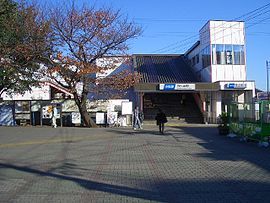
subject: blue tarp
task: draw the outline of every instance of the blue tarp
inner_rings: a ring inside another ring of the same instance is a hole
[[[15,122],[14,122],[12,110],[12,106],[10,105],[5,104],[1,105],[0,103],[0,127],[1,125],[4,126],[13,126]]]

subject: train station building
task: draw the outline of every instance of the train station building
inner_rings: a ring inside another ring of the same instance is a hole
[[[172,55],[168,54],[139,54],[133,55],[133,61],[134,69],[139,72],[142,76],[140,83],[135,88],[136,96],[136,102],[144,113],[146,119],[153,119],[158,108],[161,108],[166,113],[168,117],[194,123],[216,123],[218,117],[222,111],[227,111],[228,104],[232,102],[251,102],[255,96],[255,82],[247,80],[245,40],[245,35],[244,22],[232,21],[208,21],[199,32],[200,36],[198,41],[188,50],[185,53]]]
[[[194,123],[216,123],[219,115],[224,111],[226,112],[230,103],[235,102],[252,102],[255,96],[255,82],[247,80],[246,54],[245,39],[245,31],[244,22],[238,21],[215,21],[210,20],[203,26],[199,32],[199,40],[183,54],[132,54],[132,64],[127,66],[124,63],[116,68],[120,70],[127,68],[139,73],[141,77],[140,81],[135,86],[131,92],[129,98],[123,98],[117,101],[109,101],[94,108],[92,107],[88,109],[90,114],[94,117],[96,112],[104,112],[108,114],[108,109],[121,116],[121,102],[132,102],[133,109],[138,106],[143,113],[145,120],[153,120],[158,110],[161,109],[165,112],[169,120],[176,120],[181,122]],[[47,82],[38,89],[38,99],[34,92],[21,96],[12,98],[8,95],[3,97],[3,101],[13,100],[17,106],[23,106],[28,108],[22,110],[18,108],[17,112],[18,119],[24,119],[30,121],[27,123],[40,123],[46,114],[42,113],[42,109],[46,109],[43,105],[49,105],[63,98],[61,106],[62,116],[71,117],[78,114],[78,110],[69,91],[59,87],[51,82]],[[109,74],[118,71],[113,69]]]

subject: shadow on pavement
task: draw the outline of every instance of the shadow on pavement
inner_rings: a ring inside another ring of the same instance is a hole
[[[146,200],[161,202],[269,202],[270,198],[269,194],[270,188],[270,184],[259,182],[237,180],[207,180],[203,179],[179,180],[168,180],[158,181],[156,180],[154,185],[149,185],[149,190],[140,189],[123,186],[121,186],[105,183],[101,183],[81,178],[41,171],[41,170],[30,168],[26,166],[17,166],[12,164],[0,163],[0,168],[11,169],[45,177],[50,177],[73,182],[88,190],[98,191],[118,195]],[[149,183],[149,179],[144,181]]]
[[[260,148],[254,143],[250,143],[242,142],[237,138],[231,138],[224,136],[218,134],[217,128],[213,127],[206,128],[194,127],[191,128],[187,127],[176,127],[174,128],[179,129],[184,132],[182,135],[178,136],[175,133],[174,138],[178,140],[178,142],[185,142],[184,138],[189,136],[197,139],[196,140],[197,144],[207,149],[207,153],[203,153],[193,154],[196,156],[216,160],[241,161],[246,161],[250,163],[254,164],[259,167],[270,172],[270,153],[269,155],[270,149],[268,148]]]
[[[55,178],[60,181],[63,180],[69,181],[77,184],[81,187],[91,191],[95,191],[145,200],[161,202],[270,202],[270,195],[269,197],[270,188],[269,179],[253,181],[246,179],[244,180],[240,178],[230,179],[228,177],[220,178],[214,177],[213,179],[207,178],[196,179],[191,177],[187,179],[180,177],[177,179],[168,179],[154,176],[144,177],[145,179],[136,180],[133,187],[120,185],[117,185],[118,181],[116,180],[112,183],[103,183],[87,179],[74,172],[73,169],[81,169],[71,160],[69,160],[59,167],[52,168],[50,171],[45,171],[31,167],[26,164],[23,166],[4,162],[0,162],[0,170],[9,169],[18,171],[47,178]],[[265,170],[270,174],[270,164],[269,149],[265,149],[259,148],[253,144],[239,142],[237,139],[232,139],[218,135],[216,128],[186,127],[175,127],[167,129],[166,133],[174,138],[176,142],[184,144],[187,143],[193,143],[202,146],[208,152],[202,153],[192,153],[192,156],[201,157],[207,159],[218,160],[241,161],[245,161],[255,165]],[[147,145],[169,145],[163,141],[154,143],[150,138],[149,143],[134,145],[134,149]],[[135,133],[147,135],[157,135],[155,130],[144,130],[140,131],[135,131]],[[119,132],[128,136],[131,130],[113,129],[109,129],[116,134]],[[136,184],[143,185],[145,181],[146,189],[137,188]],[[123,151],[133,149],[129,147],[124,147],[116,150]],[[267,174],[262,177],[268,178]],[[177,145],[174,147],[181,147],[181,145]],[[105,153],[113,153],[111,152],[102,152]],[[162,173],[157,175],[162,176]]]
[[[89,190],[92,190],[105,192],[113,194],[121,195],[149,200],[162,201],[159,197],[158,193],[146,190],[132,188],[123,186],[119,186],[110,184],[102,183],[97,182],[81,178],[75,177],[59,174],[47,172],[36,169],[30,168],[26,166],[18,166],[11,164],[0,163],[0,168],[12,169],[23,172],[29,173],[46,177],[49,177],[56,178],[60,180],[64,180],[71,181],[78,184],[83,187]]]
[[[144,135],[146,134],[162,136],[167,135],[169,134],[163,134],[159,133],[159,130],[157,129],[141,129],[135,130],[130,128],[128,129],[119,128],[121,129],[113,128],[106,131],[110,132],[120,135],[120,134],[125,135],[138,135],[140,134]]]

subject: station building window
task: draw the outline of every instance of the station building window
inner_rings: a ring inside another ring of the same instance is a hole
[[[196,62],[198,65],[199,61],[199,54],[197,54],[196,57]]]
[[[244,65],[245,63],[245,58],[244,45],[219,44],[212,44],[212,64],[220,64],[224,65],[225,64],[240,65]]]
[[[18,113],[26,113],[30,112],[30,110],[29,101],[16,101],[15,104],[15,112]]]
[[[236,45],[233,45],[234,57],[234,62],[236,65],[240,65],[240,61],[241,55],[240,53],[241,49],[240,51],[240,46]]]
[[[202,57],[202,60],[203,68],[205,68],[211,65],[210,49],[210,46],[205,47],[202,51],[202,55],[201,53]]]
[[[199,63],[199,54],[196,55],[190,59],[190,62],[191,66],[194,66]]]
[[[233,64],[233,58],[232,49],[232,45],[225,45],[225,56],[226,54],[225,59],[225,64]]]

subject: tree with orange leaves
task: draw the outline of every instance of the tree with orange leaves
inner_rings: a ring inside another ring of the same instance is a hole
[[[130,22],[117,11],[109,8],[99,8],[83,6],[84,7],[77,7],[73,4],[64,8],[57,7],[51,10],[50,15],[50,19],[53,36],[53,48],[57,53],[52,57],[51,64],[48,68],[48,72],[51,78],[63,87],[69,90],[73,94],[75,102],[79,109],[84,125],[90,127],[96,126],[88,114],[86,104],[89,93],[94,92],[100,94],[108,94],[113,92],[115,94],[133,86],[138,80],[139,76],[131,70],[125,70],[118,73],[103,77],[102,74],[110,70],[114,70],[119,60],[126,63],[130,63],[130,59],[127,55],[128,46],[127,41],[137,37],[141,34],[141,28]],[[102,65],[98,65],[98,61],[103,61]],[[126,56],[124,57],[116,57],[118,56]]]

